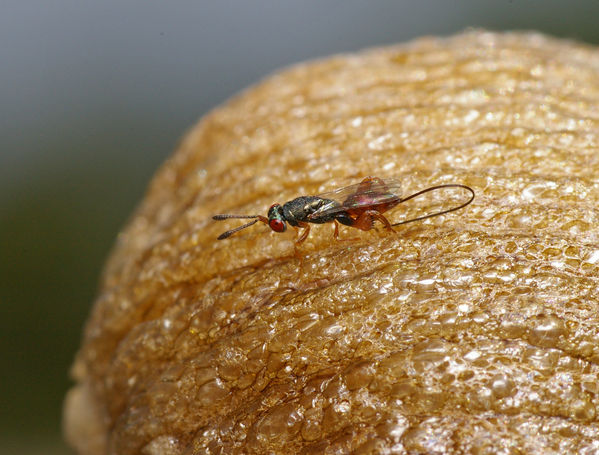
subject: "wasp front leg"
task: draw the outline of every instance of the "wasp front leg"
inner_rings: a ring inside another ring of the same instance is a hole
[[[295,242],[296,247],[298,246],[305,241],[308,236],[310,232],[310,226],[308,223],[302,222],[297,222],[298,226],[297,225],[296,229],[298,232],[298,236]],[[297,228],[302,228],[303,232],[299,235],[299,229]]]
[[[294,254],[295,258],[299,260],[301,265],[302,261],[303,263],[303,258],[299,250],[299,245],[305,241],[309,234],[310,230],[310,224],[303,222],[297,222],[297,227],[295,227],[296,231],[297,231],[298,235],[294,243]],[[299,233],[299,228],[303,228],[303,232]]]

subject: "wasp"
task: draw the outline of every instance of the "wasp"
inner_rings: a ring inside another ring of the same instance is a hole
[[[377,177],[366,177],[360,183],[341,188],[331,192],[313,196],[301,196],[282,204],[273,204],[269,209],[266,217],[261,215],[245,215],[223,214],[214,215],[213,220],[240,219],[254,219],[248,223],[223,233],[217,238],[222,241],[237,232],[259,222],[266,224],[274,231],[280,233],[286,231],[287,223],[298,230],[303,229],[302,233],[297,237],[296,246],[306,240],[310,231],[310,223],[317,224],[334,222],[334,239],[339,240],[339,224],[367,231],[371,229],[376,221],[380,222],[386,230],[395,232],[393,227],[438,216],[459,210],[470,204],[475,196],[474,190],[468,186],[460,184],[443,184],[429,187],[403,198],[400,194],[400,185],[398,180],[394,179],[383,180]],[[429,192],[445,189],[446,188],[462,188],[470,193],[468,200],[457,206],[433,213],[391,224],[383,213],[407,201]]]

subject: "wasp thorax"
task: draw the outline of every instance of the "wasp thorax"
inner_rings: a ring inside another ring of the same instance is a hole
[[[268,224],[271,229],[276,232],[284,232],[287,226],[285,220],[283,213],[282,206],[279,204],[275,204],[270,207],[268,214]]]

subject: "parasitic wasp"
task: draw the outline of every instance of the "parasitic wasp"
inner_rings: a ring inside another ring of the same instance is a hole
[[[377,177],[367,177],[360,182],[331,192],[313,196],[301,196],[282,204],[273,204],[269,209],[266,217],[261,215],[244,215],[224,214],[214,215],[213,220],[240,219],[254,219],[248,223],[223,233],[217,239],[222,240],[260,221],[268,225],[274,232],[285,232],[288,223],[296,229],[302,228],[303,232],[297,238],[296,245],[300,244],[308,237],[310,230],[310,223],[319,224],[334,222],[334,239],[339,240],[339,223],[365,231],[372,229],[375,221],[379,221],[385,229],[395,232],[393,227],[438,216],[459,210],[470,204],[475,196],[474,190],[468,186],[460,184],[443,184],[429,187],[403,198],[400,195],[400,182],[392,178],[385,181]],[[468,191],[470,195],[468,200],[457,206],[433,213],[391,224],[383,213],[402,203],[427,193],[447,188],[460,188]]]

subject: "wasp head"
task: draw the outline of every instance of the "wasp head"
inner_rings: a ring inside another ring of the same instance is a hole
[[[285,218],[283,212],[281,204],[274,204],[269,208],[268,215],[268,224],[271,229],[276,232],[284,232],[287,227]]]

